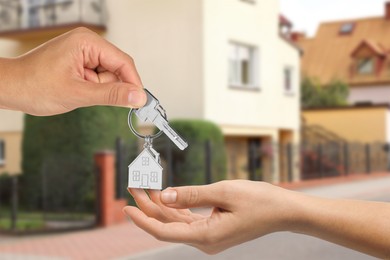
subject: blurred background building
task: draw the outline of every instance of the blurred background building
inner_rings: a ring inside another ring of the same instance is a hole
[[[358,19],[351,19],[321,23],[317,32],[313,38],[307,38],[301,34],[296,34],[295,40],[301,46],[305,53],[302,59],[302,71],[305,76],[317,78],[323,85],[335,79],[341,80],[347,83],[350,87],[350,91],[348,101],[350,104],[369,103],[390,103],[390,61],[387,54],[390,44],[390,2],[385,2],[383,15],[376,17],[365,17]]]
[[[336,109],[332,108],[311,109],[302,112],[307,124],[319,126],[341,137],[344,141],[365,143],[369,142],[386,143],[390,142],[389,120],[390,116],[389,104],[390,100],[390,61],[388,55],[390,44],[390,2],[385,2],[383,6],[383,15],[374,17],[367,17],[321,23],[315,36],[311,39],[300,33],[292,33],[292,39],[305,51],[301,59],[303,76],[316,80],[319,84],[324,85],[336,80],[347,84],[349,93],[347,99],[349,107]]]
[[[169,119],[179,118],[208,120],[218,124],[224,134],[228,157],[228,178],[248,178],[248,159],[252,156],[250,147],[266,147],[262,156],[257,156],[255,167],[262,171],[264,180],[275,182],[299,179],[298,162],[300,156],[295,156],[289,163],[294,166],[289,171],[285,165],[286,153],[280,146],[290,143],[299,143],[300,136],[299,101],[300,97],[299,84],[299,63],[300,49],[286,37],[292,25],[287,19],[279,15],[278,1],[226,0],[211,1],[199,0],[177,0],[155,1],[151,0],[115,1],[91,0],[4,0],[0,2],[0,37],[5,40],[0,41],[0,56],[13,57],[23,53],[59,34],[77,27],[82,26],[92,29],[132,56],[135,60],[144,84],[148,88],[158,97],[168,112]],[[11,145],[4,138],[6,158],[14,156],[10,151]],[[18,121],[22,120],[20,116],[11,119]],[[3,121],[0,124],[10,124],[9,120]]]

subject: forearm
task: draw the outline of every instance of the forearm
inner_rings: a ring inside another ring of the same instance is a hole
[[[20,99],[20,87],[16,83],[20,80],[17,72],[18,68],[16,63],[16,59],[0,58],[0,109],[15,109],[13,105],[15,103]]]
[[[341,245],[381,258],[390,259],[390,203],[348,200],[318,198],[301,194],[299,210],[298,219],[298,223],[292,231],[313,236]]]

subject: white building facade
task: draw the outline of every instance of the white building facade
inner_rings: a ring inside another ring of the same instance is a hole
[[[300,98],[299,83],[299,50],[279,35],[279,10],[278,1],[207,0],[167,0],[163,1],[149,0],[140,0],[130,1],[122,0],[113,5],[108,5],[108,13],[116,13],[107,22],[107,38],[128,52],[134,57],[145,87],[151,90],[159,99],[169,113],[168,118],[189,118],[209,120],[218,124],[224,133],[227,146],[230,178],[247,178],[248,158],[248,145],[252,142],[273,144],[272,165],[262,165],[268,168],[268,176],[262,176],[265,180],[275,182],[287,180],[287,176],[281,176],[279,144],[290,142],[295,144],[299,143],[299,102]],[[293,181],[299,178],[297,163],[298,158],[294,158]]]

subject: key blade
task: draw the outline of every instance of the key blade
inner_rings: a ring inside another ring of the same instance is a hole
[[[187,148],[188,147],[188,143],[169,125],[167,121],[163,120],[157,120],[154,122],[157,127],[158,128],[166,134],[179,149],[183,150]]]
[[[188,147],[188,143],[172,128],[170,127],[168,123],[164,122],[163,125],[164,125],[163,132],[177,145],[179,149],[183,150]]]

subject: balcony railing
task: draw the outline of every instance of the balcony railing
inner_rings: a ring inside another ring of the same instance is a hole
[[[104,0],[0,0],[0,37],[11,38],[16,39],[35,38],[45,35],[59,34],[70,29],[80,26],[88,27],[98,32],[105,32],[106,14],[106,10]]]

